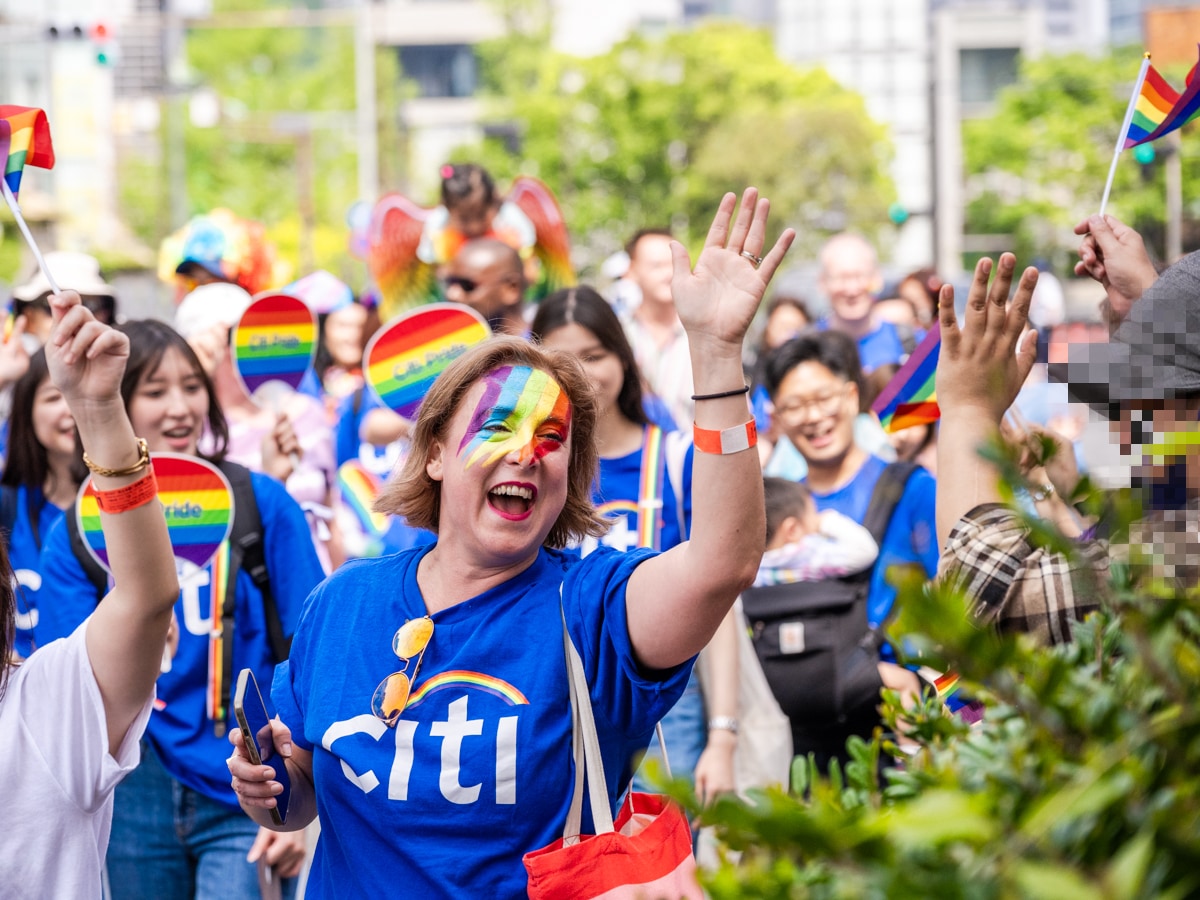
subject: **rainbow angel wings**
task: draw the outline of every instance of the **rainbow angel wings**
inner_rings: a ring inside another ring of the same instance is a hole
[[[436,270],[464,241],[461,235],[450,234],[444,223],[444,211],[421,207],[400,193],[391,193],[380,199],[371,212],[364,241],[368,268],[380,294],[380,314],[384,321],[423,304],[441,299],[436,278]],[[535,235],[532,251],[540,263],[540,276],[531,292],[535,298],[577,282],[570,260],[570,243],[564,219],[552,192],[543,182],[528,176],[521,176],[515,180],[506,200],[530,221]],[[434,260],[421,258],[428,253],[419,253],[425,235],[426,245],[442,249]],[[496,236],[504,240],[505,234],[498,232]]]

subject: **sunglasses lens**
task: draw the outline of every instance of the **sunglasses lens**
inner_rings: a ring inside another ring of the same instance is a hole
[[[372,699],[372,711],[376,716],[384,721],[390,726],[394,726],[407,703],[410,695],[411,683],[407,675],[401,671],[389,676],[381,682],[374,692]]]
[[[393,640],[393,649],[396,655],[402,659],[409,659],[418,655],[428,644],[432,636],[434,624],[428,616],[408,621],[398,629]]]

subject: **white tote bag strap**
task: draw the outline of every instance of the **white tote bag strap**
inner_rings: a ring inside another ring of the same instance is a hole
[[[569,844],[577,841],[582,825],[583,775],[586,766],[587,782],[586,788],[594,826],[597,834],[614,832],[615,828],[609,802],[601,752],[582,660],[569,635],[563,610],[563,637],[566,656],[570,701],[572,709],[572,739],[575,768],[575,788],[564,831],[564,842]]]

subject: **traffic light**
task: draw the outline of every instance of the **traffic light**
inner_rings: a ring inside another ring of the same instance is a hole
[[[898,226],[904,225],[910,215],[908,209],[902,204],[897,201],[889,205],[887,212],[888,216],[892,223]]]
[[[116,45],[111,27],[106,22],[96,22],[90,27],[89,34],[94,50],[96,62],[102,66],[108,66],[114,64],[116,60]]]
[[[1133,154],[1136,161],[1143,165],[1148,165],[1154,162],[1156,155],[1156,151],[1152,143],[1144,143],[1136,146]]]

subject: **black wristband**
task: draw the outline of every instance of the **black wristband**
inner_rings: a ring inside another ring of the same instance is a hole
[[[750,389],[749,385],[743,385],[741,388],[717,393],[698,395],[692,395],[691,399],[695,401],[712,400],[726,398],[740,395],[748,393]]]

